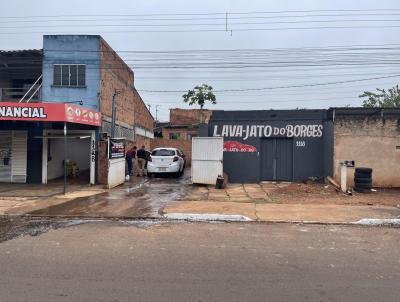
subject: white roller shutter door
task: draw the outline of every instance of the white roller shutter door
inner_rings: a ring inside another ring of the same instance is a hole
[[[18,183],[26,183],[27,171],[27,131],[12,131],[12,148],[11,171],[11,182]]]

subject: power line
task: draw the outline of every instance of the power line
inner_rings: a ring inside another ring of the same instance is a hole
[[[229,30],[236,29],[231,26],[246,25],[254,25],[277,24],[292,24],[315,23],[327,23],[350,22],[399,22],[400,19],[343,19],[341,20],[312,20],[290,21],[279,21],[257,22],[229,22]],[[81,27],[85,28],[90,27],[163,27],[198,26],[225,26],[227,23],[169,23],[167,24],[76,24],[68,25],[68,27]],[[47,25],[29,25],[29,28],[55,28],[64,27],[66,26],[61,24],[55,25]],[[2,26],[1,29],[26,29],[26,26]],[[0,21],[0,23],[10,23],[6,22]]]
[[[46,49],[47,52],[61,52],[65,53],[72,52],[105,53],[112,53],[116,52],[118,53],[151,54],[155,54],[194,53],[200,53],[209,52],[213,53],[218,52],[234,52],[232,53],[241,52],[277,52],[281,53],[284,51],[298,52],[299,51],[336,51],[359,50],[385,50],[400,49],[400,44],[389,43],[391,44],[364,44],[342,45],[316,46],[301,47],[279,48],[256,48],[250,49],[246,48],[224,49],[194,49],[172,50],[127,50],[129,49],[121,50],[83,50],[79,49],[75,50],[55,49]],[[389,46],[395,46],[393,47],[387,47]]]
[[[231,32],[237,32],[260,31],[276,31],[299,30],[310,30],[333,29],[348,29],[387,28],[399,28],[400,26],[396,25],[379,25],[375,26],[363,25],[358,26],[332,26],[310,27],[293,27],[271,28],[238,28],[228,30]],[[184,30],[129,30],[107,31],[101,31],[102,34],[134,33],[190,33],[213,32],[215,33],[220,32],[226,33],[226,29],[195,29],[193,30],[188,29]],[[32,31],[22,31],[20,32],[0,32],[0,35],[7,35],[30,34],[71,34],[70,32],[66,32]]]
[[[194,16],[203,15],[225,15],[226,12],[211,12],[206,13],[169,13],[135,14],[75,14],[53,15],[36,15],[14,16],[5,16],[1,18],[13,19],[14,18],[44,18],[75,17],[83,17],[87,16],[92,17],[107,16],[111,17],[126,16],[136,17],[141,16],[175,16],[190,15]],[[229,14],[238,15],[254,14],[258,14],[297,13],[322,12],[359,12],[382,11],[400,11],[400,9],[396,8],[374,8],[372,9],[326,9],[304,10],[290,10],[268,11],[261,11],[239,12],[229,12]]]
[[[339,81],[323,83],[304,84],[300,85],[276,86],[274,87],[250,88],[242,89],[230,89],[214,90],[215,92],[234,91],[254,91],[269,90],[278,89],[304,87],[308,87],[321,86],[337,84],[356,82],[381,79],[389,78],[400,77],[400,73],[395,75],[376,77],[359,79],[351,80]],[[188,91],[186,90],[141,90],[141,92],[163,92],[180,93]]]

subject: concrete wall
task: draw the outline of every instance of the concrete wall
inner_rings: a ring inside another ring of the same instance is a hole
[[[43,79],[42,96],[43,102],[73,102],[82,100],[84,107],[99,110],[99,106],[98,95],[100,87],[100,60],[99,49],[100,37],[87,35],[45,35],[43,42]],[[53,87],[53,64],[86,64],[86,87]]]
[[[340,182],[340,162],[344,160],[355,160],[356,166],[361,167],[369,167],[373,168],[373,186],[382,187],[400,187],[400,149],[396,149],[396,146],[400,146],[400,119],[397,117],[367,117],[336,117],[334,124],[334,177],[336,181]],[[348,185],[353,186],[354,169],[349,169],[348,174]]]

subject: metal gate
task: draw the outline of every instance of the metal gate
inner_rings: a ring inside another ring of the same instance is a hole
[[[261,180],[284,181],[293,181],[293,140],[288,138],[273,138],[269,139],[261,139]]]
[[[202,184],[215,184],[217,179],[219,175],[223,175],[223,137],[193,137],[192,140],[192,182]]]

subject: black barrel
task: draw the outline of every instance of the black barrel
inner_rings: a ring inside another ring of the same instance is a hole
[[[357,192],[365,193],[367,192],[371,192],[372,184],[372,168],[360,167],[355,169],[354,180],[354,190]]]

